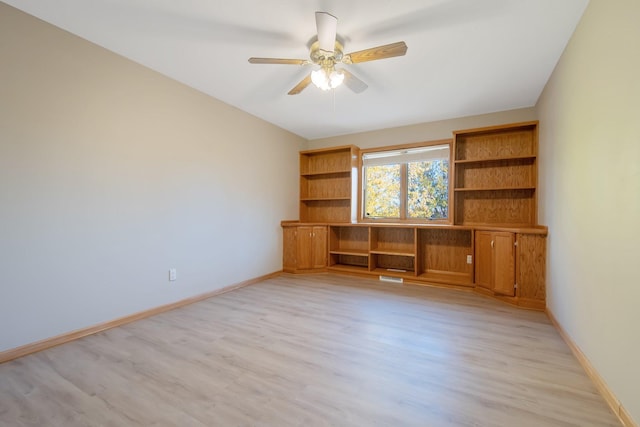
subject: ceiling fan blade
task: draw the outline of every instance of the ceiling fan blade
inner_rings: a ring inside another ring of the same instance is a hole
[[[358,63],[406,55],[407,47],[404,41],[394,43],[354,52],[347,55],[343,58],[342,62],[347,63]]]
[[[296,59],[292,59],[270,58],[261,58],[251,57],[248,61],[253,64],[283,64],[304,65],[310,62],[308,60]]]
[[[357,94],[362,92],[368,88],[368,85],[361,80],[345,69],[339,70],[345,75],[344,84],[352,91]]]
[[[316,12],[315,16],[316,18],[317,35],[320,49],[329,52],[333,52],[335,47],[336,34],[337,30],[337,18],[329,13],[323,12]]]
[[[288,95],[294,95],[298,94],[308,86],[311,82],[311,75],[309,74],[292,89],[288,92]]]

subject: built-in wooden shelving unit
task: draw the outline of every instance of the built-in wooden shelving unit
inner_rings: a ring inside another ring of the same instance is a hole
[[[473,286],[473,230],[469,227],[412,225],[400,227],[396,225],[370,224],[354,224],[352,225],[329,225],[329,262],[328,269],[333,271],[395,276],[413,280],[469,286]]]
[[[367,222],[356,223],[357,187],[359,149],[352,145],[300,152],[300,221],[284,221],[284,270],[290,272],[306,272],[329,271],[362,275],[399,277],[408,282],[466,287],[517,305],[540,309],[545,309],[546,227],[537,226],[537,121],[454,132],[452,180],[452,224]]]
[[[356,214],[353,193],[357,188],[355,182],[359,149],[354,146],[343,146],[329,149],[304,151],[300,152],[300,220],[304,222],[350,222],[355,219]]]
[[[488,224],[518,226],[532,226],[536,224],[537,152],[537,121],[516,124],[454,132],[454,223],[464,225]]]

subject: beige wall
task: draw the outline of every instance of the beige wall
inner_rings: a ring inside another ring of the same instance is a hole
[[[305,140],[0,3],[0,326],[0,351],[209,291],[282,269],[281,219],[297,217],[297,192],[298,149],[307,145]],[[178,281],[168,282],[168,268],[177,267]]]
[[[407,143],[420,142],[452,138],[452,131],[526,121],[536,120],[536,112],[534,108],[521,109],[460,118],[387,129],[314,140],[309,141],[309,149],[314,149],[342,145],[355,145],[361,148],[369,148]]]
[[[537,108],[541,124],[540,144],[540,220],[550,228],[548,259],[548,307],[591,362],[636,421],[640,422],[640,277],[638,266],[640,254],[640,4],[637,0],[592,0],[540,99]]]

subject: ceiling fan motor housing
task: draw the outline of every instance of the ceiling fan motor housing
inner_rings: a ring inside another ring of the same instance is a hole
[[[317,41],[311,45],[310,52],[310,58],[313,63],[320,65],[324,67],[328,66],[331,67],[337,63],[342,62],[343,56],[343,47],[341,43],[337,41],[335,43],[335,47],[333,52],[323,50],[319,48],[319,42]]]

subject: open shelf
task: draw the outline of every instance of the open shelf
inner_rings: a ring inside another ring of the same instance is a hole
[[[368,256],[369,252],[366,250],[330,250],[330,254],[342,255],[361,256]]]
[[[370,256],[370,262],[371,270],[377,273],[384,274],[407,274],[415,277],[415,257],[413,256],[394,255],[384,254],[376,254],[372,253]]]
[[[369,273],[368,266],[363,266],[351,264],[335,264],[328,267],[328,270],[339,272],[360,273],[358,274]]]
[[[300,222],[351,222],[356,218],[354,192],[357,187],[356,181],[357,159],[358,149],[354,146],[344,146],[327,149],[300,151]]]
[[[410,252],[406,252],[399,250],[371,250],[370,252],[371,254],[388,255],[400,256],[409,257],[414,257],[416,253]]]
[[[320,176],[318,177],[329,175],[346,174],[350,174],[351,172],[351,168],[347,168],[349,169],[333,170],[321,171],[300,173],[301,176],[309,177]]]
[[[315,199],[311,200],[300,200],[300,216],[302,222],[342,222],[346,223],[351,222],[352,216],[352,208],[350,199]]]
[[[531,189],[514,189],[512,190],[490,191],[473,191],[455,192],[456,201],[454,217],[457,224],[470,225],[482,224],[523,226],[535,224],[535,191]]]
[[[346,200],[350,201],[352,199],[349,197],[301,197],[300,200],[303,201],[318,201],[337,200]]]
[[[329,264],[328,268],[332,270],[365,273],[369,271],[369,258],[368,253],[339,253],[331,251],[329,255]]]
[[[489,225],[504,224],[534,226],[537,221],[537,121],[517,124],[455,132],[454,151],[454,223],[462,225],[481,224]]]
[[[466,161],[470,162],[477,161],[490,161],[496,159],[523,157],[535,157],[537,153],[537,122],[532,122],[496,127],[454,132],[455,138],[455,162]]]
[[[415,256],[415,228],[385,227],[371,227],[370,252],[380,254],[404,256]]]
[[[453,162],[457,165],[473,165],[479,163],[500,163],[514,161],[532,161],[536,159],[536,155],[525,155],[521,156],[517,156],[495,157],[491,157],[479,159],[463,160],[456,160]]]
[[[337,172],[349,172],[352,167],[351,149],[356,147],[347,146],[343,147],[335,147],[330,149],[310,150],[300,152],[300,175],[310,175],[323,174]]]
[[[351,199],[351,175],[347,173],[338,174],[333,173],[329,174],[300,176],[300,196],[301,200],[308,199]]]
[[[471,188],[475,189],[514,188],[524,188],[528,187],[535,188],[536,180],[536,168],[535,159],[529,158],[498,162],[495,161],[466,163],[456,165],[455,174],[455,189]]]
[[[513,187],[495,187],[473,188],[455,188],[454,191],[457,192],[470,192],[491,191],[499,191],[522,190],[529,190],[533,191],[536,190],[536,187],[530,186],[515,186]]]
[[[369,266],[369,231],[367,227],[342,226],[329,226],[329,268],[336,271],[357,272],[361,273],[368,272]]]
[[[420,229],[418,233],[418,250],[417,271],[420,278],[439,283],[451,283],[465,285],[471,285],[473,281],[473,235],[471,230],[454,230]],[[471,263],[467,263],[470,256]]]

